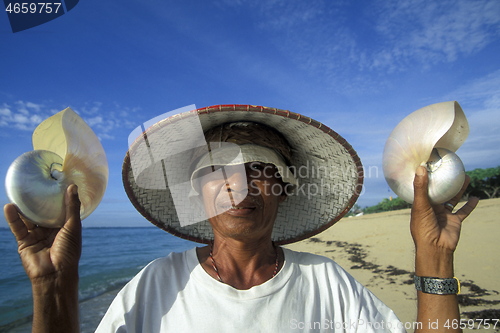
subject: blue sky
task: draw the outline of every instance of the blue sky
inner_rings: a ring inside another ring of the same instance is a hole
[[[79,113],[97,133],[106,151],[110,167],[110,179],[107,191],[99,208],[83,224],[87,226],[145,226],[150,225],[133,208],[124,192],[121,180],[121,165],[127,149],[128,135],[135,127],[160,114],[191,104],[201,107],[218,104],[253,104],[285,109],[304,114],[324,123],[346,138],[355,148],[366,168],[365,190],[358,202],[362,207],[372,205],[391,195],[381,170],[382,151],[388,135],[402,118],[421,107],[438,102],[458,100],[467,115],[471,130],[468,140],[458,151],[467,169],[494,167],[500,164],[500,1],[440,1],[299,1],[286,0],[252,1],[241,0],[197,1],[122,0],[118,1],[85,0],[80,2],[73,10],[55,20],[23,32],[11,33],[6,13],[0,13],[0,174],[4,175],[11,162],[22,153],[31,150],[31,133],[38,123],[49,116],[69,106]],[[8,202],[3,187],[0,191],[0,205]]]

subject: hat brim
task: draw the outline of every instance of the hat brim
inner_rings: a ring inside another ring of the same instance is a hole
[[[275,129],[285,137],[292,149],[292,158],[291,163],[299,180],[299,188],[280,205],[272,234],[273,241],[280,246],[308,238],[325,230],[342,218],[352,207],[361,193],[363,181],[363,170],[361,162],[355,151],[347,141],[330,128],[310,118],[289,111],[259,106],[243,105],[217,105],[186,112],[161,120],[146,130],[130,147],[124,160],[122,174],[125,190],[134,207],[147,219],[155,225],[176,236],[200,243],[210,243],[213,239],[212,229],[207,219],[193,224],[183,225],[175,207],[171,189],[174,183],[169,184],[165,170],[168,161],[151,155],[150,141],[155,138],[161,138],[162,144],[171,145],[180,137],[189,137],[192,127],[188,121],[194,117],[198,118],[203,131],[225,123],[243,121],[262,123]],[[190,179],[190,158],[180,150],[175,158],[177,163],[185,167],[175,169],[180,179]],[[143,163],[138,167],[133,163]]]

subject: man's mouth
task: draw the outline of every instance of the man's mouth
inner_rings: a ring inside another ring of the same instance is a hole
[[[224,210],[233,210],[250,209],[254,209],[257,207],[254,205],[234,205],[228,204],[230,205],[221,205],[220,207]]]
[[[247,200],[244,201],[237,204],[236,205],[228,202],[223,203],[219,205],[220,209],[225,213],[236,216],[244,216],[252,214],[253,212],[258,206],[257,204],[252,202],[248,202]]]

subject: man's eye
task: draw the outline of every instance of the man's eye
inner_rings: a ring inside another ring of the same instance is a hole
[[[251,169],[256,170],[263,170],[265,167],[265,165],[261,163],[252,163],[250,166]]]

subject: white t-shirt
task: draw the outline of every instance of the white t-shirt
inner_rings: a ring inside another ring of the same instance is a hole
[[[141,332],[145,333],[166,332],[229,332],[233,333],[256,332],[404,332],[402,325],[394,313],[368,290],[359,283],[332,260],[321,256],[284,249],[285,263],[277,275],[264,283],[246,290],[239,290],[213,279],[199,264],[195,248],[182,253],[172,253],[167,257],[158,259],[150,263],[119,292],[100,324],[96,332]]]

